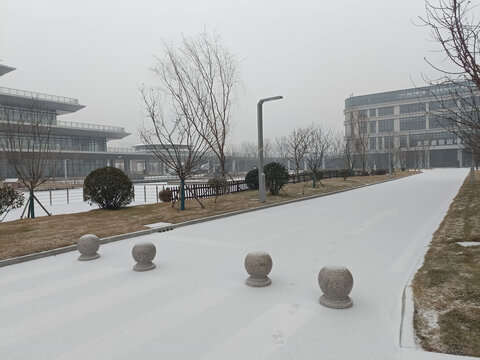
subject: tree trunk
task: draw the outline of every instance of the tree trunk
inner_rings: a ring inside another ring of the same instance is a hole
[[[29,217],[33,219],[34,217],[35,219],[34,204],[34,195],[33,190],[30,190],[30,194],[29,201],[30,205],[29,206]]]
[[[185,181],[186,180],[182,179],[180,181],[180,210],[183,211],[185,210]]]

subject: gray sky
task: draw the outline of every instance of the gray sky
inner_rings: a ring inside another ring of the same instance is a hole
[[[358,95],[400,89],[422,84],[421,73],[433,73],[422,58],[439,56],[431,53],[435,46],[429,39],[428,29],[415,26],[412,22],[425,13],[423,0],[339,0],[335,1],[227,0],[139,0],[135,1],[67,0],[2,0],[0,4],[0,60],[18,70],[0,78],[1,86],[10,87],[76,98],[87,107],[76,113],[62,116],[61,120],[121,126],[133,134],[122,141],[109,142],[109,146],[128,146],[139,143],[138,130],[142,120],[142,111],[138,88],[142,83],[151,84],[153,79],[149,69],[154,63],[154,55],[161,54],[161,40],[178,41],[182,34],[193,35],[206,29],[220,34],[224,43],[240,62],[240,74],[243,84],[234,114],[233,142],[256,141],[256,104],[259,98],[283,94],[285,100],[264,104],[264,136],[272,138],[288,134],[294,127],[314,122],[336,130],[342,130],[344,101],[351,94]]]

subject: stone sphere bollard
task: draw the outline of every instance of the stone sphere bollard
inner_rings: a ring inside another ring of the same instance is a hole
[[[269,254],[263,251],[257,252],[252,252],[247,255],[245,259],[245,268],[250,277],[246,279],[246,285],[254,287],[263,287],[267,286],[271,284],[271,280],[268,276],[272,268],[273,263],[271,258]]]
[[[133,268],[134,271],[146,271],[154,269],[157,266],[151,261],[155,258],[156,252],[156,248],[154,244],[150,242],[142,242],[144,243],[139,243],[134,246],[132,250],[132,255],[134,259],[137,263]]]
[[[318,282],[321,289],[324,294],[321,296],[319,300],[321,304],[327,307],[337,309],[350,308],[353,304],[352,299],[348,296],[353,287],[353,278],[351,273],[345,266],[326,266],[321,269],[318,275]]]
[[[98,237],[93,234],[88,234],[81,236],[77,242],[77,247],[81,255],[78,258],[79,261],[84,261],[93,260],[98,258],[101,256],[97,252],[100,246],[100,242]]]

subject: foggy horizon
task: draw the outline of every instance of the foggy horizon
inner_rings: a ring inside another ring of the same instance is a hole
[[[296,127],[316,123],[336,132],[343,131],[344,100],[351,95],[362,95],[426,85],[421,76],[438,77],[423,57],[441,65],[441,56],[432,52],[438,46],[430,41],[429,30],[415,25],[425,11],[423,2],[412,0],[400,2],[389,0],[375,0],[365,4],[350,0],[339,3],[305,1],[294,5],[287,1],[241,2],[212,0],[207,2],[181,1],[170,3],[165,1],[115,2],[95,2],[90,0],[78,3],[57,0],[45,1],[22,0],[2,3],[0,18],[1,63],[18,69],[0,78],[1,86],[74,98],[87,107],[75,113],[61,116],[60,120],[124,127],[131,135],[124,139],[109,142],[110,147],[127,147],[141,142],[137,133],[144,116],[139,90],[140,85],[156,85],[149,69],[155,65],[155,56],[162,56],[162,40],[178,45],[182,35],[193,36],[205,30],[219,34],[223,44],[238,60],[241,85],[237,94],[238,101],[233,109],[233,127],[229,141],[238,145],[245,141],[256,143],[256,104],[260,98],[282,95],[285,99],[264,105],[264,138],[285,136]]]

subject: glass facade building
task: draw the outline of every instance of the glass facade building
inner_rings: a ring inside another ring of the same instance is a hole
[[[442,112],[455,108],[460,105],[457,95],[470,90],[469,86],[465,83],[422,87],[351,97],[345,100],[345,134],[347,138],[355,138],[351,119],[363,119],[368,125],[368,168],[388,168],[388,158],[392,166],[399,168],[448,167],[461,167],[470,165],[470,155],[464,149],[459,138],[448,130],[448,123],[442,116]],[[366,136],[362,136],[363,142]]]
[[[50,176],[57,177],[83,177],[96,168],[114,164],[123,157],[118,153],[113,154],[107,150],[107,141],[114,139],[120,139],[129,135],[123,128],[111,126],[79,123],[62,121],[57,119],[61,115],[75,112],[81,110],[84,106],[76,99],[60,96],[32,92],[23,90],[0,87],[0,139],[3,143],[12,136],[13,132],[8,130],[9,125],[22,124],[14,134],[17,144],[23,144],[35,147],[27,126],[21,127],[25,124],[35,123],[48,128],[48,136],[41,132],[43,139],[42,149],[46,148],[44,144],[47,138],[49,153],[42,156],[47,156],[54,166],[48,167],[56,172]],[[0,179],[17,177],[13,166],[10,162],[7,149],[2,146],[0,150]],[[16,69],[0,63],[0,77]]]

